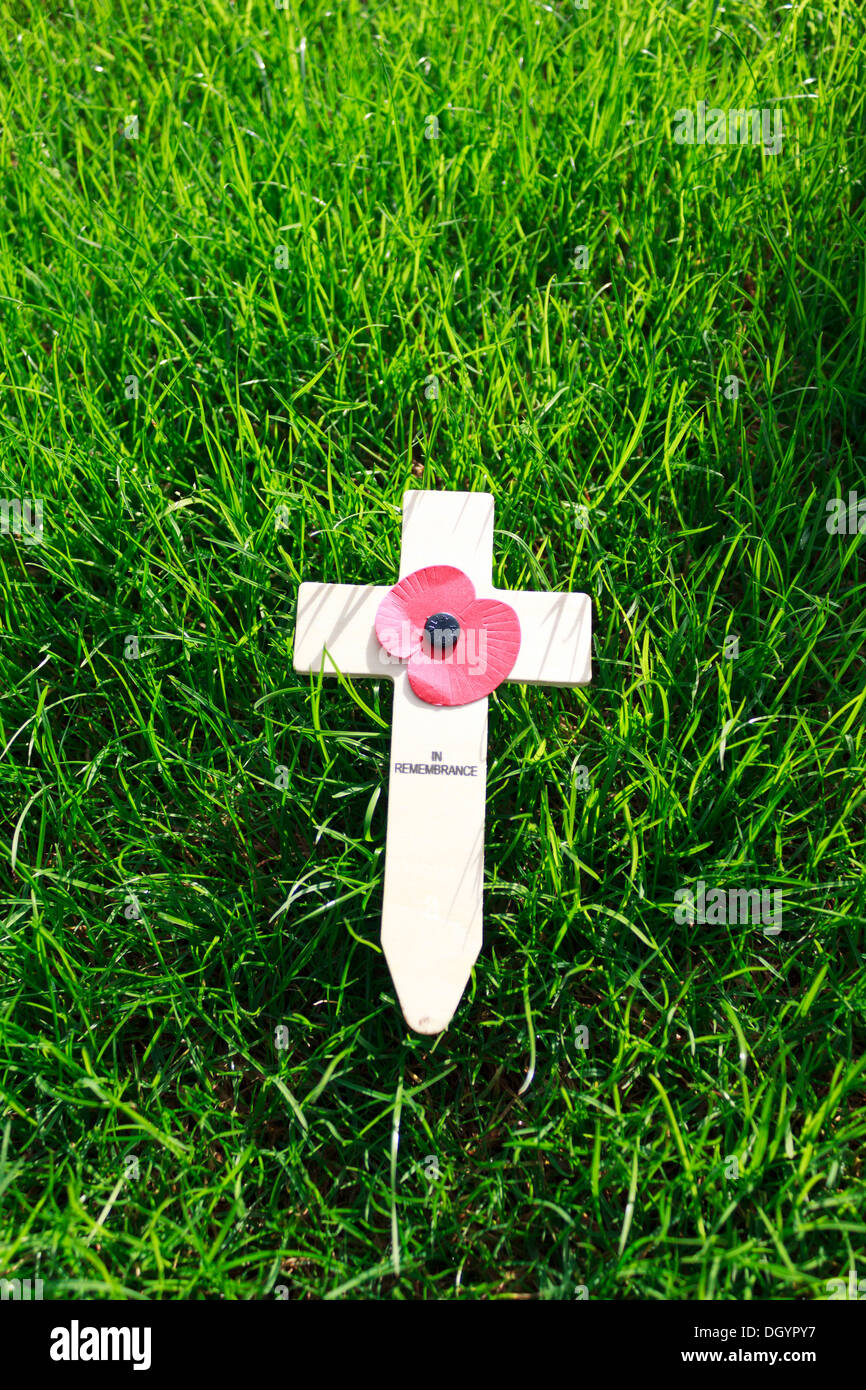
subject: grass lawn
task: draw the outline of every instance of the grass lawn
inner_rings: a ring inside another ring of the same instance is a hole
[[[176,0],[8,0],[0,24],[0,823],[0,1277],[42,1278],[46,1298],[816,1299],[866,1264],[864,537],[866,526],[866,18],[857,3],[537,2]],[[435,1039],[407,1033],[379,946],[391,684],[301,679],[291,669],[296,586],[303,580],[392,583],[398,575],[401,496],[410,488],[484,490],[496,497],[496,585],[589,592],[594,605],[593,684],[574,691],[504,685],[491,697],[484,947],[452,1027]],[[775,926],[682,909],[701,880],[710,890],[767,892],[783,909]],[[782,141],[700,142],[713,108],[766,111]]]

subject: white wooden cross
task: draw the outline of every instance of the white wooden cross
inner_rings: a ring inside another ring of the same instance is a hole
[[[294,655],[295,671],[393,679],[394,687],[382,931],[382,946],[406,1020],[415,1031],[432,1035],[444,1029],[455,1011],[481,947],[488,696],[458,705],[436,705],[419,698],[410,687],[406,663],[388,655],[378,640],[375,625],[377,610],[392,586],[302,583],[299,590]],[[404,495],[400,579],[429,566],[454,566],[473,580],[478,599],[496,598],[510,606],[520,621],[520,648],[507,680],[551,686],[581,685],[591,681],[591,602],[586,594],[496,590],[492,584],[494,499],[488,494],[413,490]],[[437,762],[453,769],[456,775],[428,775]]]

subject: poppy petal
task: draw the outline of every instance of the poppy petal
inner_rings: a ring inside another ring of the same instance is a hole
[[[413,572],[398,582],[383,599],[377,611],[375,626],[379,642],[392,657],[409,658],[420,649],[425,622],[432,613],[448,612],[462,622],[461,614],[475,601],[475,588],[470,579],[460,570],[451,566],[431,566]]]
[[[510,673],[518,655],[521,637],[519,619],[512,608],[498,600],[474,600],[460,613],[461,633],[454,650],[447,656],[428,655],[420,646],[409,658],[408,671],[410,687],[419,698],[431,704],[452,706],[470,703],[491,693]]]

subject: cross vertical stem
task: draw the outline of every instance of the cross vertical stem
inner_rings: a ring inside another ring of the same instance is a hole
[[[382,929],[382,945],[407,1022],[417,1032],[433,1034],[445,1028],[457,1005],[482,944],[482,915],[488,701],[486,697],[462,706],[433,706],[414,695],[404,669],[395,676]],[[492,582],[493,499],[485,494],[425,493],[409,492],[404,499],[400,578],[431,564],[454,565],[470,575],[478,591],[489,590]],[[426,774],[401,770],[426,766]]]

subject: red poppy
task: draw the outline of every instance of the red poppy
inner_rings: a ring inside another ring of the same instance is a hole
[[[509,674],[517,658],[521,637],[519,619],[512,608],[497,599],[476,599],[474,585],[466,574],[452,566],[432,566],[412,572],[391,589],[379,605],[375,625],[380,644],[393,658],[408,659],[408,676],[411,688],[419,698],[434,705],[455,706],[469,703],[489,695]]]

